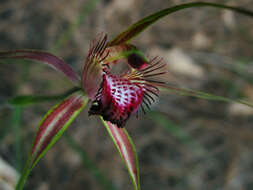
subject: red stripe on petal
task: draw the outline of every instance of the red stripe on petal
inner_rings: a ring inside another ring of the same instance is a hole
[[[32,154],[35,154],[35,160],[46,147],[50,142],[52,139],[61,129],[71,117],[75,111],[81,108],[83,104],[81,100],[81,96],[77,97],[73,96],[71,96],[56,107],[52,112],[48,114],[42,123],[39,129],[35,139],[34,145],[32,149]]]
[[[47,146],[52,139],[59,131],[70,118],[76,110],[77,110],[82,107],[82,103],[80,101],[78,102],[74,102],[76,103],[72,105],[68,110],[61,118],[54,127],[53,131],[47,136],[45,140],[41,146],[41,147],[37,155],[37,156],[40,155],[40,154]]]
[[[107,125],[109,129],[113,139],[117,146],[120,153],[133,180],[135,185],[138,187],[139,185],[138,163],[136,162],[138,162],[135,150],[133,144],[131,144],[131,140],[128,136],[126,131],[122,128],[119,128],[109,122],[106,122]]]

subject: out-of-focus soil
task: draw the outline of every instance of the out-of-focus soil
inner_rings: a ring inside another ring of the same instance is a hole
[[[253,111],[245,106],[241,106],[237,104],[209,101],[194,98],[162,93],[159,101],[153,106],[153,110],[157,111],[171,122],[166,125],[171,128],[176,127],[180,132],[188,136],[186,141],[175,132],[170,132],[149,114],[143,115],[139,118],[131,117],[126,126],[135,143],[139,158],[141,185],[144,190],[164,189],[177,190],[212,190],[216,189],[237,190],[241,189],[248,190],[253,189]],[[253,70],[253,19],[248,17],[222,10],[217,10],[213,8],[195,8],[181,11],[166,17],[152,26],[135,39],[133,43],[151,57],[157,55],[164,58],[168,65],[169,73],[163,79],[170,83],[186,87],[232,98],[246,97],[253,102],[252,74]],[[107,32],[110,39],[136,21],[158,10],[189,1],[177,0],[166,1],[162,0],[110,0],[98,1],[94,8],[87,8],[91,1],[85,0],[45,0],[41,1],[29,0],[16,1],[12,0],[1,0],[0,5],[0,51],[14,49],[41,49],[51,52],[67,61],[74,69],[80,73],[91,41],[99,32]],[[80,158],[62,138],[47,154],[34,169],[28,180],[26,190],[67,190],[71,189],[78,190],[84,189],[99,190],[103,189],[91,172],[83,166]],[[80,144],[94,163],[113,184],[118,190],[128,190],[133,188],[127,172],[114,146],[104,128],[97,117],[88,117],[87,108],[71,126],[67,132]],[[40,64],[35,64],[31,62],[23,63],[14,60],[1,61],[0,74],[0,97],[1,101],[18,94],[56,94],[70,88],[72,84],[53,70]],[[45,103],[24,108],[22,111],[21,128],[22,147],[24,151],[22,156],[24,160],[32,141],[32,137],[43,115],[55,103]],[[0,149],[0,156],[15,167],[15,139],[14,130],[10,129],[8,133],[1,138]],[[11,107],[0,107],[0,129],[11,127]],[[253,10],[253,4],[251,0],[231,1],[213,1],[243,7]],[[8,62],[17,64],[4,64]]]

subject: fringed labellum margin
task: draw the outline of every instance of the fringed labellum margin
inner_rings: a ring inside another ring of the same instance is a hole
[[[159,81],[152,80],[153,77],[166,73],[166,71],[157,71],[159,70],[165,67],[165,66],[160,59],[155,58],[149,61],[143,56],[137,48],[132,45],[126,44],[126,45],[107,47],[107,36],[99,34],[98,40],[93,41],[84,67],[83,76],[83,87],[93,101],[92,105],[89,111],[89,115],[101,115],[103,119],[117,125],[119,127],[123,127],[130,116],[138,111],[139,107],[145,112],[144,106],[149,109],[153,101],[154,103],[154,96],[158,96],[159,91],[156,85]],[[122,58],[128,63],[129,69],[125,72],[123,74],[117,75],[111,73],[111,68],[115,64],[121,62]]]

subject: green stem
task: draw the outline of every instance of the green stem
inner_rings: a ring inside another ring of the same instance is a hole
[[[13,110],[13,115],[12,122],[15,138],[15,169],[16,167],[17,171],[21,171],[22,159],[21,142],[20,135],[21,131],[20,129],[21,113],[22,110],[21,107],[15,107],[14,112]]]
[[[25,183],[30,173],[31,168],[28,172],[28,168],[30,167],[30,159],[27,159],[25,166],[21,174],[21,178],[19,179],[18,183],[15,188],[15,190],[23,190]]]

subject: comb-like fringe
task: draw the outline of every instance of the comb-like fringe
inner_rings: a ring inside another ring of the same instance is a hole
[[[155,70],[159,69],[161,69],[157,67],[163,66],[162,67],[166,65],[167,64],[163,63],[163,59],[158,57],[157,55],[156,57],[152,59],[149,63],[149,66],[139,71],[144,74],[145,73],[151,72]]]
[[[152,101],[154,104],[155,100],[150,94],[145,92],[144,95],[145,98],[149,99],[151,103],[151,101]],[[151,100],[150,100],[150,99],[151,99]]]
[[[100,33],[98,37],[99,38],[95,40],[91,43],[90,48],[90,50],[88,56],[90,60],[93,60],[95,57],[98,62],[101,62],[108,56],[109,52],[109,50],[105,55],[104,53],[106,48],[107,40],[107,35],[103,33]]]
[[[154,99],[152,97],[152,99],[145,95],[148,93],[144,94],[144,95],[143,99],[147,100],[147,101],[150,106],[153,102],[154,104]]]
[[[155,61],[160,57],[156,56],[149,61],[149,66],[139,71],[143,72],[155,66],[156,65],[152,63],[156,62],[160,62],[159,61]],[[162,58],[158,59],[161,60],[161,59]]]
[[[163,59],[157,56],[149,60],[149,65],[145,68],[141,70],[132,70],[131,72],[126,74],[125,77],[138,83],[142,86],[145,92],[143,98],[141,106],[141,111],[145,114],[146,114],[146,110],[149,110],[151,105],[155,102],[155,98],[153,97],[158,97],[159,93],[159,90],[157,86],[159,84],[165,84],[165,82],[154,79],[153,77],[159,76],[167,73],[167,71],[162,71],[160,70],[166,67],[166,63],[163,62]],[[136,116],[137,118],[139,113],[138,114],[138,109]]]
[[[100,33],[96,39],[92,41],[90,45],[90,49],[87,56],[84,71],[84,73],[87,73],[89,68],[90,68],[92,64],[101,64],[102,67],[105,67],[105,65],[103,65],[103,62],[109,54],[111,52],[107,51],[106,53],[107,38],[107,35],[103,33]]]

